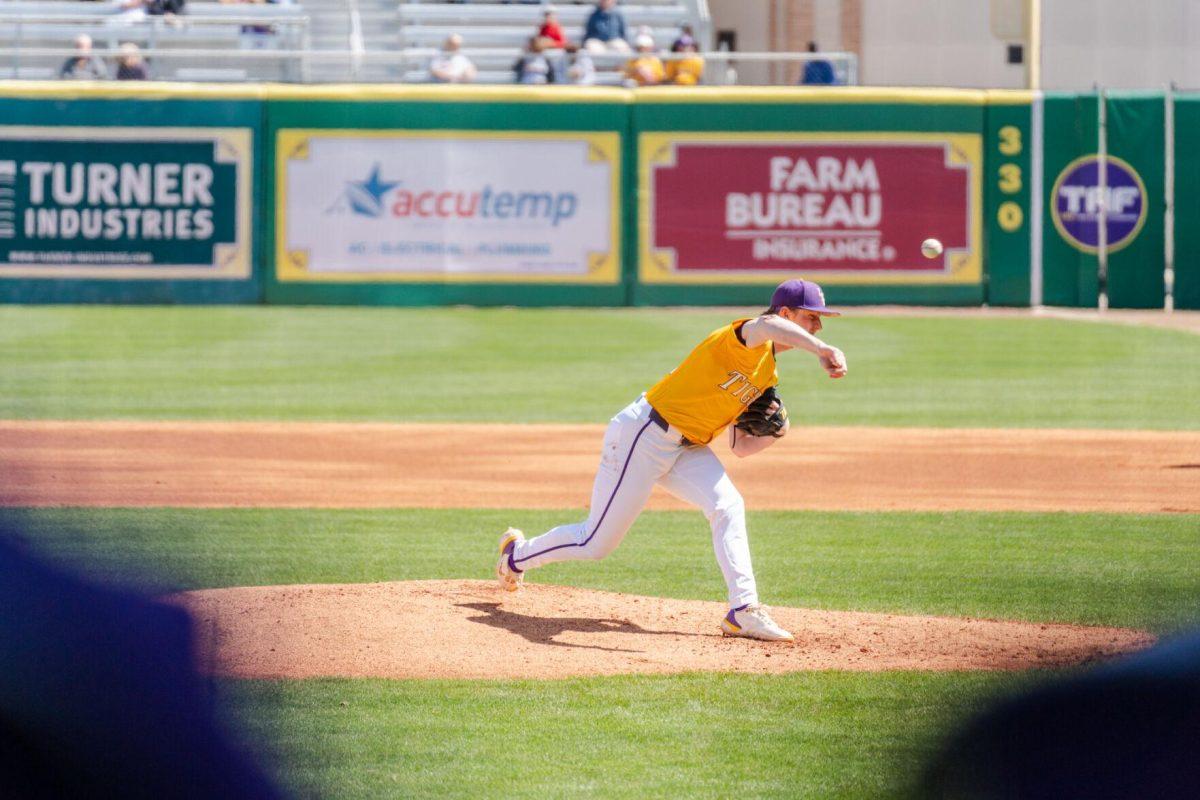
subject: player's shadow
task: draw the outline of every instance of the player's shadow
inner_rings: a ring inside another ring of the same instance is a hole
[[[700,634],[675,631],[659,631],[649,630],[629,621],[610,619],[559,617],[539,617],[507,611],[501,608],[499,603],[464,603],[457,606],[483,612],[483,616],[467,617],[471,621],[510,631],[535,644],[634,653],[641,651],[595,645],[575,644],[554,640],[555,636],[565,632],[596,633],[628,633],[648,635],[696,636]]]

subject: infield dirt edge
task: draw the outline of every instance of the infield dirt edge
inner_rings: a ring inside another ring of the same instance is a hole
[[[198,590],[165,598],[193,614],[199,663],[208,674],[239,678],[298,679],[326,677],[409,679],[558,679],[570,677],[710,671],[770,674],[824,670],[869,671],[911,670],[926,671],[1005,670],[1068,666],[1106,659],[1150,647],[1156,639],[1149,633],[1121,628],[776,607],[771,613],[797,636],[795,645],[722,638],[717,627],[726,609],[723,603],[649,597],[534,583],[511,595],[486,580],[436,580],[381,583],[272,586]]]
[[[604,430],[603,425],[561,425],[224,422],[138,422],[0,421],[0,461],[6,473],[0,488],[0,506],[372,508],[573,508],[588,502]],[[1200,513],[1200,445],[1200,432],[1037,429],[957,429],[822,427],[787,436],[760,458],[737,459],[721,441],[713,446],[751,509],[846,511],[1047,511],[1129,513]],[[659,488],[650,498],[650,509],[686,508]]]

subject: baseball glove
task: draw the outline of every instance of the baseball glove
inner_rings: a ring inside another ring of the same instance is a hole
[[[751,403],[747,407],[735,422],[735,428],[751,436],[768,436],[779,438],[783,436],[783,429],[788,417],[787,411],[774,387],[770,387]]]

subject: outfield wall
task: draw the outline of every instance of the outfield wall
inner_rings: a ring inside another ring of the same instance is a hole
[[[934,89],[666,88],[647,90],[547,87],[93,85],[0,83],[0,299],[12,302],[104,302],[554,305],[755,304],[782,278],[800,275],[822,282],[830,302],[1093,306],[1105,284],[1113,307],[1162,307],[1164,290],[1167,103],[1161,94],[1121,93],[1105,97],[1110,215],[1102,229],[1096,204],[1101,117],[1098,96]],[[1189,222],[1200,214],[1200,97],[1180,96],[1176,102],[1176,306],[1198,307],[1200,243]],[[921,240],[941,239],[947,250],[936,260],[920,256]]]

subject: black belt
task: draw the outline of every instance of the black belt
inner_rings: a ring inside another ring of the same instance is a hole
[[[670,425],[657,410],[652,407],[649,416],[650,421],[659,426],[664,432],[668,432]],[[684,436],[680,436],[680,444],[687,446],[692,446],[696,444]]]

